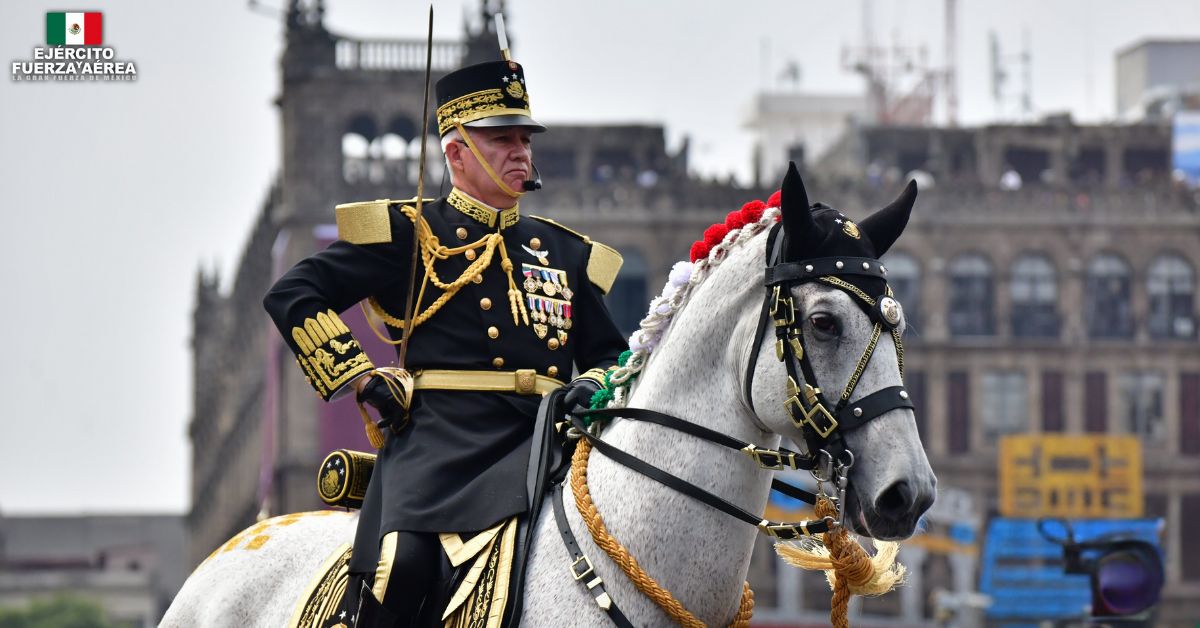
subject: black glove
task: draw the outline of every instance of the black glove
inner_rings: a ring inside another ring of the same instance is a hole
[[[602,385],[593,379],[584,377],[580,377],[575,379],[564,387],[564,393],[562,400],[564,410],[568,412],[575,410],[577,406],[581,406],[585,409],[590,409],[591,405],[591,400],[595,393],[601,389]]]
[[[405,414],[405,410],[393,395],[383,377],[372,377],[372,378],[357,394],[357,400],[361,403],[367,403],[377,410],[381,419],[379,426],[384,429],[394,423],[402,425]]]

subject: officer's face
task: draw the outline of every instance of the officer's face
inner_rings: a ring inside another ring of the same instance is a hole
[[[501,180],[512,190],[521,192],[523,182],[530,178],[532,158],[530,130],[526,127],[494,127],[468,128],[467,131],[481,154]],[[463,142],[456,145],[455,155],[450,155],[452,166],[457,166],[461,163],[461,173],[456,183],[464,191],[489,204],[498,207],[512,206],[513,198],[502,193]]]

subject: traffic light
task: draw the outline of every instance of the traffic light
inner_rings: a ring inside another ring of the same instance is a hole
[[[1039,521],[1038,527],[1043,537],[1063,547],[1065,573],[1087,575],[1090,583],[1093,617],[1128,617],[1145,612],[1158,603],[1164,582],[1164,570],[1161,556],[1157,547],[1151,543],[1120,534],[1111,534],[1085,541],[1076,541],[1071,524],[1064,520],[1044,519]],[[1048,533],[1046,525],[1055,522],[1065,527],[1065,535],[1060,537]]]

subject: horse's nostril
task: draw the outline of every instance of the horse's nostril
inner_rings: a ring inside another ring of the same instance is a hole
[[[907,516],[913,509],[915,496],[907,481],[902,480],[895,483],[882,493],[875,501],[875,509],[878,514],[886,518],[898,519]]]

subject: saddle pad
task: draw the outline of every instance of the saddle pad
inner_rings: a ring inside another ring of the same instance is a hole
[[[348,567],[352,551],[350,544],[341,544],[330,556],[318,571],[301,598],[288,624],[288,628],[323,628],[327,626],[349,625],[345,617],[339,617],[339,607],[348,584],[349,576]]]
[[[510,579],[516,544],[517,518],[511,518],[464,541],[458,534],[441,534],[440,539],[447,556],[455,566],[462,565],[473,558],[474,562],[448,603],[442,617],[444,628],[500,628],[510,594]]]

